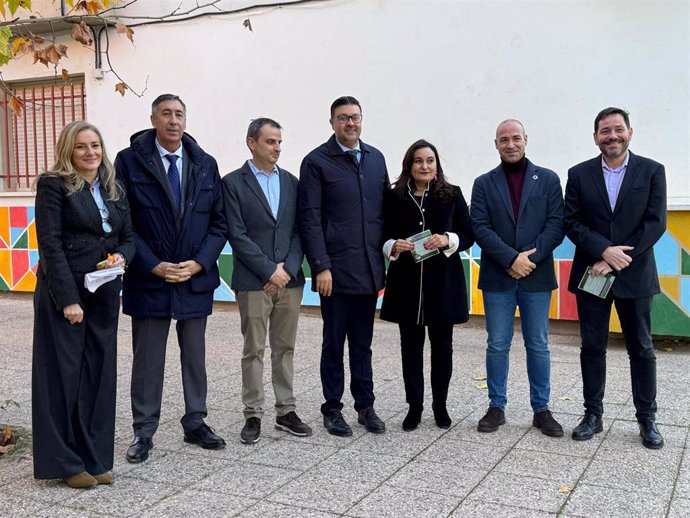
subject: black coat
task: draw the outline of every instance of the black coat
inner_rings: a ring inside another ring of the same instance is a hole
[[[601,259],[601,254],[610,245],[627,245],[635,248],[627,253],[632,259],[632,263],[619,272],[614,272],[617,278],[610,289],[617,298],[635,298],[652,296],[660,292],[653,246],[662,236],[666,228],[666,183],[664,166],[650,159],[630,153],[628,165],[613,212],[610,207],[601,165],[601,155],[571,168],[568,173],[565,198],[565,222],[566,234],[576,247],[568,289],[575,294],[586,268]]]
[[[88,187],[70,195],[62,179],[56,176],[42,176],[38,182],[36,201],[36,223],[41,271],[39,277],[44,279],[56,309],[61,310],[68,305],[82,302],[81,297],[84,292],[84,274],[95,270],[97,263],[107,258],[108,253],[120,252],[128,264],[132,261],[135,251],[128,204],[124,196],[117,201],[108,201],[106,192],[101,187],[101,194],[108,210],[112,232],[104,234],[100,212]]]
[[[459,238],[459,249],[449,257],[443,252],[420,263],[415,263],[411,253],[401,253],[395,261],[391,261],[387,272],[386,285],[380,316],[382,320],[429,325],[443,325],[461,323],[468,321],[467,290],[463,266],[459,254],[470,247],[474,241],[467,204],[459,187],[452,186],[454,196],[444,204],[428,191],[424,195],[421,210],[415,200],[412,191],[408,191],[402,198],[392,189],[384,193],[384,237],[386,241],[390,239],[404,239],[429,228],[432,234],[456,233]]]

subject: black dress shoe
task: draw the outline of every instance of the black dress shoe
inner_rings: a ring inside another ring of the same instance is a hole
[[[640,432],[642,439],[643,446],[652,449],[661,449],[664,445],[664,440],[657,427],[655,421],[648,419],[639,422]]]
[[[599,433],[603,431],[603,425],[602,418],[589,413],[585,413],[580,422],[572,431],[572,439],[578,441],[590,440],[594,434]]]
[[[385,424],[376,414],[373,407],[368,407],[358,412],[358,423],[365,426],[366,430],[372,433],[380,434],[385,432]]]
[[[148,459],[150,450],[153,449],[152,439],[144,437],[135,437],[129,448],[127,449],[126,456],[126,460],[131,463],[141,463]]]
[[[331,410],[323,417],[324,425],[329,434],[341,437],[348,437],[352,435],[352,429],[345,420],[340,410]]]
[[[225,448],[226,444],[225,440],[214,433],[212,429],[207,424],[203,424],[198,428],[191,431],[185,432],[184,439],[185,442],[198,445],[205,449],[220,449]]]

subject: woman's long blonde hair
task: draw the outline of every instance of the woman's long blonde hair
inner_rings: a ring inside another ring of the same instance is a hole
[[[98,170],[100,182],[107,194],[108,200],[114,201],[119,199],[121,194],[121,188],[117,182],[115,170],[107,155],[102,135],[98,128],[88,122],[79,120],[69,123],[62,129],[55,148],[55,161],[52,167],[40,173],[33,184],[34,190],[39,180],[44,176],[56,176],[61,178],[70,195],[83,189],[86,182],[73,165],[71,159],[74,150],[77,134],[85,130],[90,130],[96,133],[100,142],[102,153],[102,160]]]

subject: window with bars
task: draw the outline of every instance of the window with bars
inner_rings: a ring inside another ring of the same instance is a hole
[[[75,120],[82,120],[86,118],[85,94],[83,77],[75,77],[66,82],[55,80],[14,83],[8,83],[15,96],[24,100],[25,106],[22,116],[17,116],[7,107],[10,96],[7,92],[3,92],[0,102],[2,109],[2,133],[0,141],[2,146],[2,166],[0,170],[1,191],[29,191],[36,175],[41,171],[53,165],[54,157],[53,152],[60,132],[65,125]]]

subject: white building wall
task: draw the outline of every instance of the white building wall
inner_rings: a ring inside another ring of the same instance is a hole
[[[86,73],[88,119],[103,130],[111,156],[128,144],[129,134],[149,126],[150,103],[160,92],[178,93],[188,105],[188,130],[219,162],[221,174],[239,167],[249,154],[243,142],[249,120],[261,116],[273,117],[285,127],[281,165],[297,174],[302,157],[330,136],[328,107],[339,95],[353,95],[361,101],[365,115],[362,139],[380,148],[386,156],[392,179],[398,176],[403,153],[414,140],[424,137],[438,146],[447,175],[469,195],[474,178],[499,163],[493,140],[496,123],[511,116],[524,122],[529,138],[527,156],[538,164],[554,169],[565,183],[568,167],[598,154],[592,140],[593,118],[600,109],[613,104],[629,110],[634,133],[631,150],[666,164],[670,205],[690,204],[689,121],[690,1],[374,0],[333,0],[135,28],[135,46],[110,31],[110,58],[117,71],[135,89],[142,89],[148,76],[148,89],[141,100],[129,92],[123,99],[113,91],[117,80],[111,72],[101,80],[92,79],[94,52],[70,42],[69,59],[63,62],[70,73]],[[2,68],[5,81],[52,74],[25,58]],[[156,1],[173,9],[179,1]],[[253,33],[241,24],[249,16]],[[234,1],[233,7],[252,3]]]

